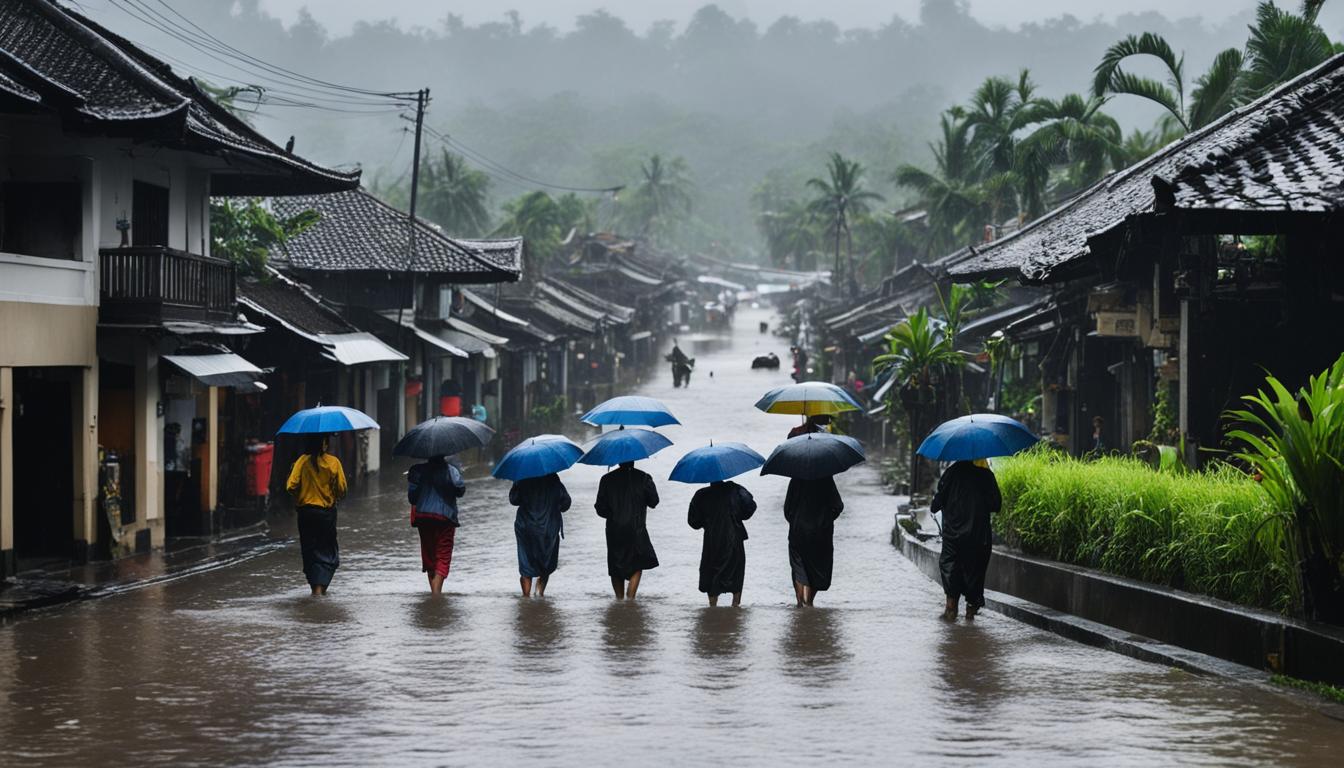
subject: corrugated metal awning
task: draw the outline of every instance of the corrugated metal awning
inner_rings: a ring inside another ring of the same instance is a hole
[[[454,330],[474,337],[494,346],[502,346],[509,342],[508,338],[492,334],[476,327],[459,318],[450,316],[446,320],[447,325]]]
[[[233,387],[249,391],[265,390],[265,385],[259,381],[265,375],[262,370],[237,354],[228,353],[197,355],[164,355],[163,358],[207,386]]]
[[[477,354],[487,358],[494,358],[497,354],[495,348],[487,342],[470,334],[449,328],[445,328],[437,332],[441,339],[448,343],[461,348],[472,354]]]
[[[629,335],[629,341],[640,341],[649,338],[653,335],[651,331],[642,331]]]
[[[515,326],[524,327],[529,325],[528,321],[503,311],[487,299],[469,290],[465,290],[461,292],[467,301],[501,321]]]
[[[392,348],[367,331],[342,334],[326,334],[318,335],[318,339],[326,349],[323,354],[327,357],[348,366],[380,362],[398,362],[408,360],[408,356]]]

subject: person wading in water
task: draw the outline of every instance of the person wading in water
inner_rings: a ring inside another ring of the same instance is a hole
[[[313,595],[325,595],[336,570],[340,566],[336,527],[337,517],[336,503],[347,493],[347,483],[341,463],[335,456],[326,453],[327,439],[325,435],[314,435],[307,438],[304,452],[293,465],[285,488],[295,501],[303,569]]]
[[[455,462],[440,456],[411,467],[408,473],[408,500],[411,505],[411,525],[417,528],[421,542],[422,570],[426,573],[432,595],[439,595],[450,568],[458,518],[457,499],[465,494],[465,484],[461,471]]]
[[[658,506],[659,497],[652,478],[648,474],[634,468],[634,462],[624,462],[615,470],[604,475],[600,482],[595,504],[597,514],[606,520],[606,535],[609,575],[617,599],[635,599],[643,571],[657,567],[659,563],[646,527],[647,510]]]
[[[992,529],[990,517],[1001,509],[1001,495],[996,479],[984,460],[956,462],[943,473],[929,511],[943,513],[942,534],[942,548],[939,560],[940,575],[946,598],[943,618],[951,620],[957,617],[959,599],[964,596],[967,604],[966,617],[972,620],[984,604],[984,583],[992,546]]]

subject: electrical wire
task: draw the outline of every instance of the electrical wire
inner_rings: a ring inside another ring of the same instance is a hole
[[[540,180],[515,171],[474,150],[457,140],[426,125],[423,129],[430,136],[438,140],[447,148],[460,154],[491,175],[521,186],[534,188],[539,187],[577,193],[615,193],[624,189],[624,185],[601,187],[582,187],[556,184]]]

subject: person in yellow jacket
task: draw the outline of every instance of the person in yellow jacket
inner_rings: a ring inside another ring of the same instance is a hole
[[[326,452],[327,436],[317,435],[308,438],[304,453],[293,464],[286,486],[296,505],[303,569],[313,595],[325,595],[335,572],[340,567],[336,527],[337,515],[336,502],[346,495],[347,484],[341,463],[338,458]]]

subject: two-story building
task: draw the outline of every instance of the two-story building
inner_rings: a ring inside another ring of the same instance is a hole
[[[42,562],[145,549],[163,543],[169,491],[209,510],[217,491],[220,387],[257,388],[261,372],[229,349],[228,342],[261,329],[238,319],[233,264],[210,256],[209,205],[211,195],[281,195],[335,191],[356,187],[359,174],[326,170],[284,151],[210,100],[194,82],[174,74],[167,65],[74,11],[45,0],[10,0],[0,6],[0,349],[0,576]],[[174,485],[165,474],[185,469],[188,478]]]

